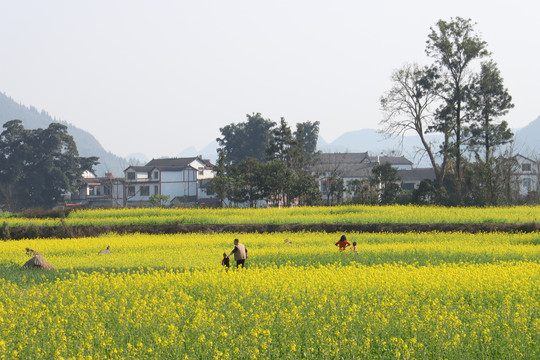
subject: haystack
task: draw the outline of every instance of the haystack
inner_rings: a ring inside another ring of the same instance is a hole
[[[24,264],[23,267],[39,268],[45,270],[56,270],[52,265],[47,262],[43,256],[39,252],[33,251],[34,255],[31,259]]]
[[[111,252],[110,246],[107,246],[107,248],[100,251],[99,250],[99,254],[104,255],[109,255]]]

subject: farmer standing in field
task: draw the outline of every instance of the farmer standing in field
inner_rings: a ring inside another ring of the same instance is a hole
[[[245,246],[246,245],[241,244],[238,239],[235,239],[234,242],[235,247],[229,255],[230,257],[233,253],[234,254],[234,258],[236,262],[236,267],[238,268],[240,264],[244,269],[245,265],[245,261],[247,258],[247,250]]]
[[[347,246],[349,246],[351,245],[347,240],[345,235],[342,235],[339,241],[334,244],[337,246],[339,246],[339,251],[342,252],[346,251]]]

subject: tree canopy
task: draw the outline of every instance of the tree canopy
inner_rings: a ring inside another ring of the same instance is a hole
[[[75,143],[72,136],[68,134],[66,126],[58,123],[52,123],[45,129],[28,130],[23,127],[21,120],[13,120],[4,124],[4,130],[0,135],[0,203],[3,208],[10,211],[16,211],[27,208],[34,207],[52,208],[63,200],[63,195],[70,191],[74,190],[84,171],[90,171],[98,162],[96,157],[79,157]]]
[[[380,98],[384,117],[380,123],[383,127],[383,131],[393,135],[402,135],[410,129],[418,134],[435,171],[436,178],[435,185],[438,202],[457,205],[468,203],[474,196],[471,191],[478,193],[478,187],[472,186],[471,181],[480,181],[482,186],[493,183],[494,172],[497,167],[493,155],[496,149],[512,140],[513,135],[502,118],[513,106],[508,90],[504,87],[501,75],[487,48],[487,44],[475,29],[475,24],[469,19],[457,17],[448,21],[440,20],[430,30],[426,44],[426,54],[433,59],[433,64],[422,67],[415,65],[406,65],[392,73],[392,88]],[[484,179],[470,175],[472,167],[470,163],[471,151],[476,162],[482,162],[491,169],[483,168]],[[443,135],[443,139],[438,148],[427,142],[424,135],[429,132],[436,132]]]
[[[285,119],[281,117],[279,125],[268,119],[264,119],[260,113],[247,115],[247,121],[239,124],[230,124],[220,129],[222,137],[217,139],[219,145],[216,175],[211,181],[209,188],[212,194],[216,194],[223,206],[226,200],[236,203],[249,203],[249,206],[255,206],[258,200],[263,200],[272,205],[288,205],[295,199],[301,204],[315,204],[320,198],[317,180],[305,168],[316,159],[317,153],[316,149],[319,129],[319,122],[310,122],[298,123],[293,133]]]

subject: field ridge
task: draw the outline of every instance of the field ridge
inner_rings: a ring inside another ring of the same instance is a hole
[[[1,240],[18,240],[28,238],[75,238],[96,236],[107,233],[130,234],[138,233],[153,234],[198,233],[268,233],[291,232],[325,232],[329,233],[348,232],[381,233],[434,232],[458,232],[475,233],[490,232],[527,233],[540,231],[540,223],[533,222],[520,224],[504,223],[481,223],[477,224],[467,223],[384,223],[362,224],[340,223],[288,224],[183,224],[179,223],[165,224],[123,225],[77,225],[71,226],[63,224],[55,226],[17,226],[9,228],[9,236],[4,236]]]

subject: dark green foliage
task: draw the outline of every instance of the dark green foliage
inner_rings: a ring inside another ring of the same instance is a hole
[[[381,204],[392,204],[396,203],[397,199],[400,194],[401,190],[399,183],[401,180],[397,174],[397,170],[392,167],[390,163],[376,165],[372,170],[372,174],[371,185],[377,189],[378,197],[378,202]]]
[[[231,204],[249,203],[250,207],[256,206],[257,202],[263,200],[273,206],[283,205],[287,206],[297,200],[299,204],[314,205],[320,201],[320,193],[317,180],[306,172],[305,167],[317,157],[316,146],[318,138],[319,122],[313,122],[297,123],[297,130],[293,133],[283,117],[278,125],[267,119],[263,119],[260,113],[248,117],[247,122],[239,124],[230,124],[221,129],[222,138],[217,139],[220,146],[218,150],[218,159],[215,171],[215,177],[211,180],[208,188],[209,194],[216,194],[223,206],[228,199]]]
[[[21,119],[23,126],[27,129],[31,129],[46,128],[50,123],[59,122],[67,126],[67,131],[73,138],[77,146],[80,156],[97,156],[100,160],[100,164],[96,165],[95,169],[100,174],[107,172],[111,172],[116,175],[121,174],[129,164],[125,159],[115,155],[110,152],[105,150],[101,144],[97,141],[93,135],[68,123],[57,120],[45,111],[40,111],[34,107],[29,107],[19,104],[5,94],[0,93],[0,126],[5,123],[14,119]]]
[[[433,65],[421,68],[417,65],[405,66],[392,74],[393,88],[380,99],[386,117],[381,123],[387,133],[403,135],[408,130],[414,130],[419,136],[434,169],[436,179],[433,190],[427,183],[420,184],[424,187],[413,193],[412,201],[418,203],[434,201],[439,204],[452,206],[467,205],[489,205],[504,204],[510,197],[508,187],[509,179],[507,162],[495,153],[511,141],[513,136],[506,122],[500,119],[514,106],[495,62],[489,59],[480,64],[480,60],[490,56],[486,43],[475,29],[475,24],[469,19],[457,17],[448,21],[440,20],[431,29],[426,46],[426,52],[434,61]],[[428,132],[437,132],[444,136],[438,150],[426,141],[423,135]],[[478,66],[480,72],[473,73]]]
[[[31,218],[66,218],[71,210],[66,208],[64,209],[56,208],[58,209],[30,208],[25,210],[24,210],[18,214],[20,217]]]
[[[152,205],[154,207],[160,207],[169,202],[170,196],[171,195],[162,195],[154,194],[149,197],[149,201]]]
[[[511,141],[513,134],[505,120],[497,124],[498,118],[507,114],[509,109],[513,108],[512,98],[504,87],[502,78],[496,65],[493,61],[489,61],[482,64],[480,73],[474,77],[468,94],[468,102],[471,114],[472,122],[466,133],[469,137],[468,142],[470,148],[478,154],[483,151],[485,164],[490,161],[494,149]]]
[[[435,204],[437,199],[437,188],[434,183],[430,180],[426,179],[421,181],[418,188],[414,189],[412,193],[412,197],[411,201],[416,204],[421,205]]]
[[[6,240],[10,239],[11,234],[10,233],[10,229],[8,224],[4,221],[0,227],[0,239],[2,240]]]
[[[63,196],[66,192],[74,190],[84,171],[89,170],[98,162],[96,157],[79,157],[77,149],[72,137],[68,134],[66,126],[58,123],[52,123],[45,129],[26,130],[19,119],[4,123],[4,130],[0,135],[0,204],[3,208],[13,211],[34,207],[52,208],[63,201]]]
[[[25,228],[25,237],[29,239],[40,238],[42,233],[41,229],[42,228],[36,225],[32,224]]]
[[[236,124],[232,123],[220,129],[222,137],[216,139],[224,156],[228,163],[237,164],[248,157],[254,158],[260,161],[265,161],[267,157],[267,149],[271,142],[271,130],[276,124],[268,119],[264,119],[260,113],[255,113],[251,115],[247,114],[247,122]]]
[[[438,20],[435,28],[431,28],[431,32],[428,37],[426,53],[433,58],[442,71],[440,95],[444,100],[438,113],[438,119],[435,128],[444,133],[446,137],[443,147],[443,156],[455,158],[455,172],[458,183],[456,188],[458,197],[460,195],[461,183],[462,142],[463,144],[462,133],[465,121],[469,118],[466,115],[466,101],[469,85],[469,80],[466,75],[473,61],[488,56],[487,44],[474,30],[474,23],[469,19],[464,19],[459,16],[448,21]]]

